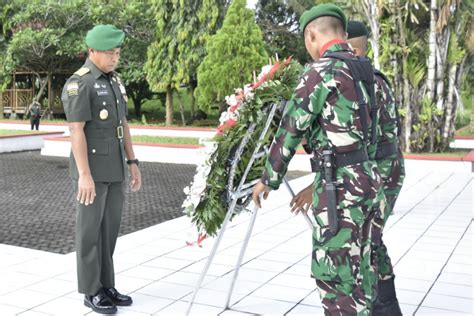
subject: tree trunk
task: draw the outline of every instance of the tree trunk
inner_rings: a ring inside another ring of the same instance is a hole
[[[42,96],[51,77],[51,73],[49,72],[48,72],[46,77],[44,78],[40,78],[42,77],[38,74],[34,74],[38,77],[40,84],[40,88],[33,100],[34,100],[41,103],[41,100]]]
[[[437,60],[436,72],[437,74],[436,79],[437,83],[436,96],[437,97],[436,106],[438,110],[443,110],[444,106],[444,91],[445,87],[444,83],[445,77],[446,62],[448,46],[450,36],[450,32],[448,28],[443,31],[443,35],[439,37],[441,39],[438,41]]]
[[[405,146],[405,151],[409,153],[411,150],[410,146],[411,140],[411,131],[413,118],[412,114],[410,98],[410,87],[409,80],[407,74],[408,63],[407,59],[408,57],[405,49],[406,47],[405,26],[402,19],[400,10],[397,10],[397,23],[399,35],[399,44],[402,50],[402,78],[403,82],[402,93],[403,97],[402,106],[406,109],[405,122],[405,132],[404,138]]]
[[[171,86],[172,85],[168,85],[166,89],[166,121],[165,125],[168,126],[172,125],[173,121],[173,113],[174,115],[173,106],[173,90]]]
[[[435,86],[436,64],[436,53],[438,49],[436,39],[436,32],[437,10],[437,0],[431,0],[430,13],[430,19],[429,42],[429,53],[428,62],[427,85],[427,97],[434,102],[435,92]]]
[[[195,98],[194,93],[195,87],[192,85],[190,85],[189,91],[191,95],[191,120],[193,120],[195,115]]]
[[[443,143],[445,146],[449,145],[449,141],[452,136],[453,127],[455,126],[455,121],[454,108],[454,103],[453,103],[457,69],[457,64],[453,63],[450,67],[449,71],[448,80],[449,84],[448,85],[448,90],[446,106],[446,113],[443,131]]]
[[[138,93],[133,99],[134,108],[134,112],[135,116],[137,119],[141,119],[141,115],[142,115],[141,111],[142,99],[140,95]]]
[[[186,123],[184,111],[184,107],[180,93],[176,90],[177,95],[179,103],[180,117],[181,115],[182,125],[185,126],[186,126]]]
[[[396,98],[397,107],[400,109],[404,106],[402,91],[402,84],[399,57],[395,49],[391,48],[391,55],[390,62],[393,69],[393,73],[394,79],[392,83],[395,98]],[[398,25],[398,0],[389,0],[389,10],[390,22],[394,25]],[[403,151],[406,151],[405,134],[405,129],[401,123],[400,129],[401,127],[400,135],[399,139],[400,147]],[[399,47],[400,43],[399,34],[396,27],[392,35],[393,41],[393,47]]]
[[[364,0],[364,8],[368,18],[369,23],[371,30],[371,36],[370,40],[372,45],[373,57],[374,66],[376,69],[380,69],[380,65],[379,58],[380,55],[379,50],[380,30],[379,15],[380,17],[379,10],[377,3],[377,0]]]

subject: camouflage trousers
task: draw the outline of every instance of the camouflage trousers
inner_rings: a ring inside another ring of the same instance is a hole
[[[316,226],[313,232],[312,275],[316,280],[319,291],[326,315],[370,315],[377,279],[377,266],[373,256],[374,238],[377,233],[373,225],[375,215],[378,211],[378,205],[367,206],[363,205],[339,209],[339,231],[332,237],[324,220],[326,211],[315,211]]]
[[[385,195],[385,199],[382,204],[374,219],[375,221],[374,226],[378,227],[381,226],[381,232],[392,212],[396,201],[401,190],[405,176],[404,160],[400,152],[399,155],[396,159],[385,159],[377,161],[378,166],[383,182],[383,187]],[[387,280],[394,277],[393,267],[389,256],[387,248],[384,243],[381,235],[380,242],[374,249],[378,268],[378,280]]]

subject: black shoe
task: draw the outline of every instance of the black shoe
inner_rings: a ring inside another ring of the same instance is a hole
[[[84,305],[91,308],[94,312],[102,314],[113,314],[117,312],[117,308],[116,306],[111,300],[102,290],[99,290],[96,295],[92,296],[88,295],[85,295],[84,301]]]
[[[107,296],[115,305],[120,306],[128,306],[132,304],[133,302],[132,298],[129,296],[121,294],[114,288],[113,287],[111,288],[103,288],[104,292]]]
[[[394,278],[392,278],[388,280],[379,280],[378,285],[378,294],[373,304],[372,316],[403,316],[397,299],[396,294],[394,283]]]

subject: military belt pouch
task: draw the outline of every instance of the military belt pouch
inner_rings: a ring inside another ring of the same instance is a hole
[[[375,160],[380,160],[393,155],[398,154],[398,149],[396,143],[390,143],[386,142],[388,143],[382,143],[377,145],[377,149],[375,157]]]
[[[367,149],[363,148],[361,149],[345,153],[338,153],[334,154],[335,160],[334,158],[336,168],[343,167],[350,165],[352,165],[363,162],[368,160],[368,155],[366,150]],[[310,159],[312,172],[318,172],[323,171],[324,167],[323,164],[324,160],[319,157],[315,156]]]
[[[86,136],[92,138],[115,138],[122,139],[123,137],[123,126],[117,126],[119,127],[103,128],[89,128],[84,130]]]

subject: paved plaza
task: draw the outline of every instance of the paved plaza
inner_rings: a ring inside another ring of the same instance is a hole
[[[397,293],[404,315],[472,315],[474,311],[473,289],[473,227],[473,183],[470,168],[451,167],[455,164],[409,160],[407,164],[407,177],[398,203],[385,231],[384,238],[395,266]],[[314,281],[310,277],[311,232],[302,217],[290,215],[288,207],[290,196],[283,186],[278,192],[272,192],[259,211],[253,232],[228,310],[224,310],[226,296],[239,250],[250,219],[250,214],[242,214],[235,218],[225,234],[218,252],[191,311],[191,315],[324,315]],[[115,258],[118,289],[133,296],[134,303],[131,307],[119,307],[119,315],[184,315],[194,287],[213,243],[212,239],[205,240],[202,248],[186,246],[185,242],[195,238],[188,217],[178,217],[119,237]],[[59,254],[4,244],[0,244],[0,315],[92,315],[91,310],[83,306],[82,297],[76,292],[75,253]],[[311,174],[290,181],[294,190],[299,190],[311,182]],[[42,175],[45,185],[38,187],[38,196],[47,195],[42,203],[51,203],[47,177]],[[170,172],[164,177],[160,168],[158,184],[177,175]],[[137,212],[146,212],[150,204],[143,204]],[[19,173],[18,178],[27,181],[28,177]],[[147,190],[146,196],[156,194]],[[17,213],[26,211],[18,208]]]
[[[74,251],[74,230],[76,217],[72,182],[68,175],[68,169],[69,163],[67,158],[42,156],[38,150],[28,152],[6,153],[0,155],[0,172],[1,176],[0,191],[1,210],[3,219],[0,223],[0,244],[6,244],[64,254]],[[131,194],[126,186],[126,197],[120,235],[131,233],[183,215],[181,205],[185,197],[182,189],[188,185],[194,174],[196,166],[190,165],[142,162],[140,166],[143,177],[143,189],[136,193]]]

